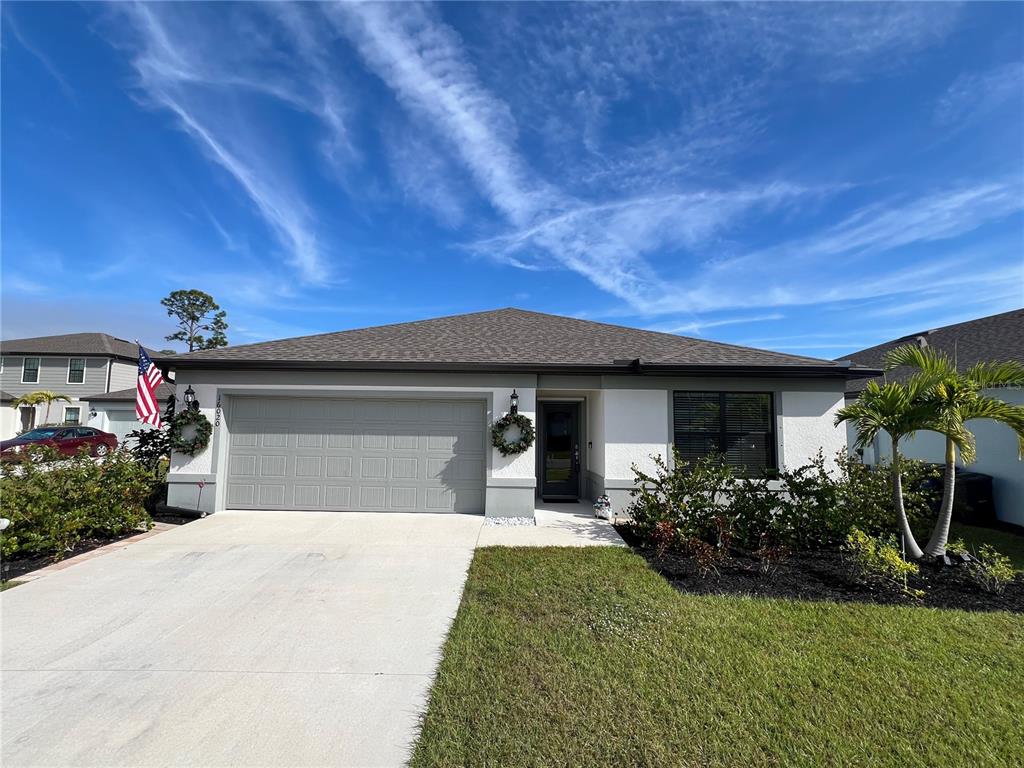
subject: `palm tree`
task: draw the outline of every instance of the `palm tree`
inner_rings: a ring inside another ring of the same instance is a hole
[[[29,393],[13,399],[11,404],[14,409],[24,406],[30,406],[34,407],[42,404],[46,404],[46,410],[45,423],[49,423],[50,408],[52,403],[58,401],[71,402],[70,398],[62,394],[50,391],[41,390]]]
[[[1024,406],[1009,404],[995,397],[984,395],[983,390],[999,387],[1024,385],[1024,365],[1017,362],[978,363],[961,374],[957,369],[956,362],[940,351],[908,345],[891,350],[886,357],[886,370],[902,366],[912,367],[935,382],[923,396],[935,405],[938,418],[932,430],[945,435],[945,471],[942,501],[937,522],[925,550],[926,555],[940,556],[945,553],[954,502],[956,450],[959,446],[964,463],[972,463],[976,454],[974,437],[964,425],[972,419],[989,419],[1005,424],[1016,432],[1020,455],[1024,455]]]
[[[862,448],[871,443],[881,430],[887,432],[892,440],[892,490],[898,525],[907,555],[913,560],[924,556],[915,539],[907,518],[903,501],[901,463],[899,448],[900,440],[934,424],[937,414],[935,404],[921,397],[934,382],[926,373],[911,377],[907,382],[887,382],[883,385],[870,380],[858,400],[842,408],[836,414],[835,425],[848,421],[853,422],[858,434],[855,447]],[[953,440],[959,440],[961,436],[954,436]]]

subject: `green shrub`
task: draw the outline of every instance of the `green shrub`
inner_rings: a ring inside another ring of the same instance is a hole
[[[722,548],[721,533],[727,528],[730,544],[748,552],[775,546],[804,550],[843,545],[852,527],[876,536],[896,530],[889,466],[869,467],[842,450],[831,465],[821,451],[809,464],[795,469],[783,469],[769,477],[736,479],[719,457],[706,457],[690,464],[676,456],[673,470],[659,457],[655,457],[656,471],[651,475],[634,468],[638,488],[632,492],[634,500],[627,511],[632,517],[637,534],[663,548],[693,537]],[[929,503],[933,492],[925,481],[938,476],[938,470],[920,462],[903,460],[905,510],[914,525],[933,515]],[[666,526],[674,526],[673,536]]]
[[[908,589],[908,576],[919,574],[919,566],[903,559],[895,537],[892,533],[883,537],[872,536],[854,527],[847,536],[843,549],[852,562],[860,578],[865,582],[899,587],[905,594],[917,597],[924,596],[922,591]]]
[[[988,544],[982,544],[973,555],[973,560],[967,564],[967,572],[972,581],[984,590],[994,594],[1001,594],[1007,585],[1013,581],[1016,576],[1016,572],[1010,559],[998,552],[995,548]]]
[[[662,457],[654,455],[655,473],[647,474],[635,467],[636,487],[631,493],[633,501],[627,511],[639,536],[649,540],[661,523],[669,523],[675,527],[679,539],[695,537],[707,541],[714,541],[717,534],[716,517],[722,513],[721,496],[732,484],[732,471],[716,457],[710,456],[691,464],[685,461],[675,451],[674,456],[674,468],[670,469]]]
[[[12,522],[3,533],[1,550],[4,557],[19,555],[53,555],[56,560],[62,558],[84,538],[116,536],[153,524],[142,503],[152,491],[155,481],[153,470],[136,462],[126,452],[112,452],[99,461],[83,453],[75,457],[62,457],[50,448],[32,447],[23,462],[8,462],[0,465],[0,497],[4,516]]]

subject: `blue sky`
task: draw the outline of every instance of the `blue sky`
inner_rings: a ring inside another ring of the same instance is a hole
[[[2,317],[4,338],[98,329],[160,347],[171,327],[157,302],[173,288],[210,291],[228,312],[230,342],[245,343],[510,305],[830,358],[906,333],[1024,306],[1024,4],[459,4],[425,5],[65,4],[8,2],[2,12]]]

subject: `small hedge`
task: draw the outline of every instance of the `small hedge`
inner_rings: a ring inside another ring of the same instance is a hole
[[[873,536],[888,533],[897,528],[888,467],[871,468],[842,451],[836,457],[833,469],[828,466],[821,451],[810,464],[793,470],[781,470],[772,478],[742,479],[734,477],[729,467],[714,455],[689,464],[676,454],[673,470],[659,457],[655,457],[656,471],[648,475],[634,467],[637,483],[628,512],[638,535],[662,546],[694,540],[754,552],[767,547],[785,546],[802,551],[843,545],[849,532],[855,527]],[[912,524],[932,516],[929,506],[930,494],[925,481],[939,474],[926,464],[905,459],[902,463],[905,508]]]
[[[153,469],[136,462],[127,452],[115,451],[100,460],[90,458],[86,452],[75,457],[62,457],[50,448],[38,447],[26,452],[26,461],[0,463],[0,497],[2,516],[12,521],[0,537],[3,558],[51,555],[57,561],[73,550],[83,539],[113,537],[152,526],[151,518],[144,508],[144,502],[151,493],[156,480]]]

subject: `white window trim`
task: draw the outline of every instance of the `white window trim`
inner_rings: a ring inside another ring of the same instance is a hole
[[[87,358],[81,357],[68,357],[66,384],[84,384],[87,370]],[[73,382],[70,380],[71,364],[75,360],[83,360],[82,377],[82,382]]]
[[[67,411],[73,409],[78,411],[78,415],[75,422],[72,422],[74,426],[81,426],[81,406],[73,405],[64,406],[63,415],[63,425],[69,425],[67,418]]]
[[[41,358],[36,356],[27,356],[22,358],[22,362],[21,383],[31,383],[35,384],[39,383],[41,364]],[[25,379],[26,363],[30,359],[37,360],[36,373],[36,377],[35,381],[29,381]]]

